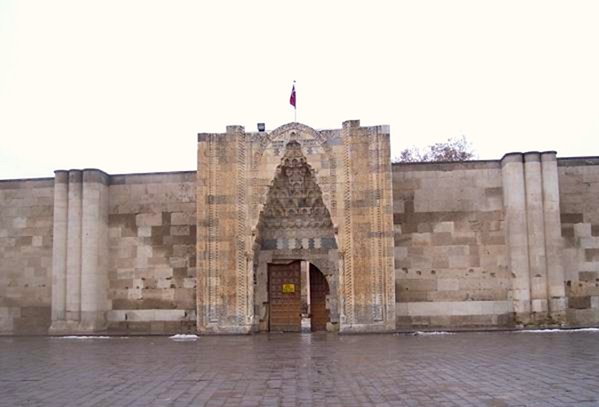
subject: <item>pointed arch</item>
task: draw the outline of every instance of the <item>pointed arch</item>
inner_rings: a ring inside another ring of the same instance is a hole
[[[256,271],[256,306],[262,316],[261,326],[265,327],[265,320],[269,314],[268,265],[274,262],[298,260],[302,259],[317,265],[331,289],[330,314],[332,322],[338,323],[337,298],[338,274],[338,247],[331,215],[323,199],[323,195],[314,170],[303,153],[301,144],[294,139],[285,144],[285,150],[275,171],[274,176],[266,193],[266,201],[259,214],[256,228],[253,248]]]

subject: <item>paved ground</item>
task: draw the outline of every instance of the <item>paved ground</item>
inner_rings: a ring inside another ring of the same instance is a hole
[[[142,337],[82,340],[78,339],[21,337],[17,338],[0,337],[0,406],[286,406],[307,405],[356,406],[574,406],[578,407],[599,406],[599,333],[499,333],[468,333],[439,336],[382,335],[342,336],[327,334],[266,334],[243,337],[203,337],[194,342],[176,342],[166,337]]]

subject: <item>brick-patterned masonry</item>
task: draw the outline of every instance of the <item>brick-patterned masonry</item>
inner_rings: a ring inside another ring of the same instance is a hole
[[[559,182],[562,236],[564,237],[563,262],[565,273],[566,292],[569,299],[568,320],[575,324],[582,325],[594,325],[599,324],[599,170],[599,158],[571,158],[559,160]]]
[[[395,264],[398,311],[398,325],[403,328],[427,326],[457,326],[502,325],[508,323],[511,317],[511,303],[509,296],[511,289],[511,277],[507,265],[501,181],[501,169],[498,161],[460,164],[412,164],[396,165],[393,172],[394,184]]]
[[[112,305],[108,315],[109,329],[121,331],[125,330],[155,333],[192,330],[195,324],[196,255],[195,251],[196,233],[195,202],[195,172],[183,173],[114,176],[110,190],[109,236],[110,258],[108,299]]]
[[[322,272],[330,289],[326,302],[329,330],[342,332],[391,331],[398,329],[560,325],[599,325],[599,158],[556,158],[554,152],[509,153],[500,160],[447,163],[390,164],[389,130],[386,126],[364,127],[357,121],[347,121],[341,129],[319,130],[294,122],[269,132],[249,133],[239,126],[228,126],[226,132],[198,135],[198,171],[148,174],[109,175],[94,169],[57,171],[54,179],[0,180],[0,334],[100,332],[169,333],[198,331],[202,333],[245,333],[269,329],[268,263],[308,260]]]
[[[0,181],[0,334],[47,333],[50,323],[52,251],[53,203],[53,179]]]

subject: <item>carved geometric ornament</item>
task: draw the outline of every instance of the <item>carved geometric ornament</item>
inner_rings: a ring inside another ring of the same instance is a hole
[[[318,228],[330,228],[332,224],[330,214],[323,201],[321,191],[316,181],[314,171],[308,163],[301,150],[301,145],[296,141],[287,142],[285,153],[281,160],[281,164],[277,167],[274,179],[267,196],[267,201],[262,212],[259,224],[263,227],[270,229]]]

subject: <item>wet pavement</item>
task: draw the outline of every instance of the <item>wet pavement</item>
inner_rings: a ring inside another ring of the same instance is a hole
[[[75,339],[36,337],[0,337],[0,406],[320,406],[544,406],[599,407],[599,332],[550,333],[495,332],[421,336],[399,335],[272,334],[229,337],[201,337],[194,341],[177,342],[167,337],[140,337],[97,339]]]

